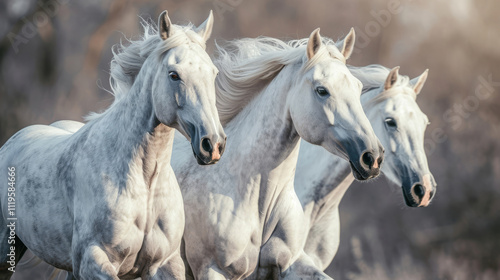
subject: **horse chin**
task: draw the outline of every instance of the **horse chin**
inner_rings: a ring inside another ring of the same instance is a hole
[[[368,177],[370,176],[363,176],[361,172],[359,172],[355,165],[351,162],[353,161],[349,161],[352,172],[356,180],[360,181],[364,181],[370,178]]]
[[[197,156],[195,156],[198,164],[201,165],[208,165],[208,163],[206,163],[201,159]]]
[[[416,203],[413,199],[412,197],[411,199],[411,194],[407,194],[407,192],[405,192],[403,187],[402,186],[403,191],[403,195],[405,202],[408,207],[418,207],[418,203]]]
[[[193,154],[196,159],[198,164],[203,166],[208,165],[212,165],[218,162],[218,160],[214,160],[208,161],[205,160],[196,153],[193,147],[192,148]]]
[[[217,160],[206,162],[202,159],[196,155],[195,156],[195,157],[197,161],[198,164],[201,165],[205,166],[206,165],[212,165],[218,162],[218,160]]]

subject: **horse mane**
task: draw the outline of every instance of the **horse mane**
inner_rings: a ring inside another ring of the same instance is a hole
[[[398,94],[406,94],[410,96],[415,100],[417,96],[413,90],[395,90],[396,87],[411,87],[410,79],[408,76],[399,74],[395,86],[388,90],[383,90],[384,84],[391,70],[381,65],[375,64],[366,66],[362,67],[357,67],[349,65],[348,64],[348,68],[355,77],[361,81],[363,85],[362,94],[365,94],[372,91],[376,89],[381,89],[379,93],[373,97],[370,101],[371,104],[377,104],[385,100]]]
[[[109,81],[112,95],[114,95],[115,99],[111,106],[105,111],[101,113],[91,113],[84,118],[88,121],[95,119],[101,116],[114,105],[119,102],[122,97],[128,93],[147,58],[152,55],[159,57],[169,50],[184,44],[197,44],[206,50],[206,44],[202,37],[194,31],[194,25],[190,23],[185,26],[181,26],[172,24],[171,28],[171,36],[164,40],[161,39],[158,34],[158,28],[155,23],[149,22],[141,18],[141,24],[144,31],[142,36],[138,40],[126,39],[128,44],[119,43],[112,47],[112,51],[113,57],[110,64],[110,76]]]
[[[220,71],[216,81],[216,103],[221,123],[226,124],[240,112],[260,91],[264,87],[270,83],[280,72],[285,66],[299,64],[301,65],[301,71],[307,71],[325,57],[330,57],[338,59],[345,63],[345,58],[333,43],[323,44],[316,54],[309,60],[306,54],[306,46],[309,39],[294,40],[286,42],[273,38],[261,36],[257,38],[249,38],[239,39],[227,42],[224,48],[216,44],[217,56],[214,63]]]

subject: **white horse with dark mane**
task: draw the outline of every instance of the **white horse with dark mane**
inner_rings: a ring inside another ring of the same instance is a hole
[[[205,50],[205,43],[211,33],[213,22],[212,13],[200,27],[172,25],[165,11],[160,17],[158,29],[147,24],[144,38],[116,51],[111,66],[111,82],[116,101],[104,113],[92,116],[87,124],[67,121],[56,123],[52,126],[34,125],[23,129],[10,138],[0,150],[0,199],[3,218],[0,223],[1,278],[9,278],[12,272],[8,270],[7,257],[14,245],[17,261],[27,248],[44,261],[56,267],[72,272],[77,279],[129,279],[139,277],[143,279],[184,279],[185,271],[179,249],[184,227],[184,212],[181,194],[170,164],[171,152],[175,128],[189,139],[198,164],[211,164],[218,161],[224,149],[225,137],[216,109],[214,80],[218,71]],[[7,186],[8,178],[15,178],[15,211],[8,210],[14,188]],[[15,245],[8,243],[10,231],[7,224],[15,222]]]
[[[180,185],[185,204],[186,228],[183,239],[183,251],[188,273],[196,279],[331,279],[317,268],[302,250],[306,235],[303,210],[293,188],[293,179],[298,156],[300,138],[324,148],[351,161],[361,180],[377,176],[382,158],[382,147],[362,110],[360,99],[362,85],[347,69],[345,62],[352,52],[354,41],[353,30],[344,40],[340,50],[332,44],[323,44],[318,28],[304,43],[287,43],[271,38],[243,39],[230,42],[225,49],[219,48],[219,55],[215,62],[220,71],[217,81],[217,107],[229,139],[224,157],[215,165],[201,168],[193,165],[193,161],[186,154],[190,148],[186,141],[175,141],[172,164]]]
[[[378,64],[360,68],[350,67],[352,74],[363,82],[364,88],[361,98],[364,110],[369,119],[376,134],[386,149],[385,162],[381,170],[393,183],[401,186],[406,204],[412,207],[429,205],[436,191],[436,183],[429,169],[423,145],[425,130],[428,124],[428,119],[416,103],[416,97],[420,92],[427,78],[427,70],[420,76],[412,80],[407,77],[398,74],[399,67],[390,70]],[[317,147],[302,140],[295,178],[295,190],[302,204],[307,218],[303,226],[309,231],[304,249],[307,254],[313,259],[317,267],[323,270],[327,268],[336,254],[339,244],[340,225],[339,220],[339,204],[343,196],[355,178],[351,175],[350,166],[344,159],[332,155]]]

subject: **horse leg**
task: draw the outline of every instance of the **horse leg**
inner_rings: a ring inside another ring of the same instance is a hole
[[[11,230],[8,225],[3,218],[0,221],[0,261],[0,280],[10,279],[15,270],[15,266],[17,265],[27,249],[27,248],[24,244],[15,233],[11,234]],[[12,246],[15,250],[10,250]],[[11,256],[13,252],[16,255]]]
[[[261,249],[260,261],[258,269],[254,273],[256,279],[267,279],[308,280],[322,280],[331,279],[325,274],[317,268],[316,268],[312,259],[299,249],[301,252],[297,252],[299,255],[297,259],[293,262],[293,255],[295,254],[289,244],[287,244],[280,236],[272,236],[264,245]]]
[[[192,270],[188,262],[187,261],[185,250],[185,242],[184,237],[181,242],[180,250],[180,254],[182,259],[184,263],[185,271],[185,276],[187,280],[194,280],[194,275]]]
[[[204,280],[225,280],[229,278],[225,277],[218,267],[219,266],[214,265],[212,266],[205,268],[207,269],[202,269],[198,275],[199,276],[195,279]]]
[[[154,275],[146,275],[143,279],[151,280],[155,280],[166,279],[164,280],[173,279],[178,279],[182,280],[186,279],[185,275],[186,273],[183,259],[181,257],[179,251],[178,251],[170,257],[163,265],[159,267]]]
[[[300,227],[301,218],[303,218],[303,211],[298,200],[285,211],[276,214],[282,214],[280,221],[275,227],[271,236],[264,244],[261,248],[260,252],[259,267],[257,271],[257,279],[263,279],[318,280],[332,279],[316,266],[311,258],[304,252],[303,247],[307,232],[306,228]],[[297,198],[293,192],[293,198]]]
[[[309,231],[306,243],[304,247],[304,250],[308,256],[312,259],[317,267],[324,270],[329,266],[338,251],[340,240],[340,228],[339,211],[338,206],[326,212],[321,219],[316,221]]]
[[[303,280],[307,279],[316,280],[334,280],[326,274],[315,266],[311,258],[304,253],[302,253],[300,257],[287,269],[283,271],[280,278],[288,280]]]
[[[83,280],[94,279],[119,280],[116,269],[110,261],[107,255],[99,246],[95,245],[86,246],[82,244],[75,246],[73,252],[73,273],[75,278]],[[77,248],[81,248],[80,250]]]

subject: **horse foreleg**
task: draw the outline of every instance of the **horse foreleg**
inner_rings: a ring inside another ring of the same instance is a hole
[[[320,269],[316,267],[310,257],[303,252],[300,257],[287,269],[281,273],[280,279],[292,280],[303,280],[307,279],[316,280],[334,280],[327,275]]]
[[[90,247],[79,247],[83,250],[74,250],[73,253],[74,262],[73,263],[73,273],[75,278],[83,280],[103,279],[110,280],[119,280],[116,269],[110,261],[107,255],[100,247],[95,245],[91,245]],[[75,247],[78,248],[79,246]]]
[[[196,279],[203,280],[226,280],[229,278],[225,276],[224,275],[216,265],[215,265],[208,267],[200,272]]]
[[[185,274],[186,274],[184,262],[178,252],[173,255],[161,266],[157,270],[153,276],[149,274],[142,278],[146,280],[174,279],[178,279],[182,280],[186,279]]]
[[[309,231],[306,243],[304,247],[304,250],[309,257],[313,260],[316,266],[324,271],[330,264],[338,251],[340,240],[340,224],[338,207],[330,210],[324,214],[322,218],[316,221]]]

